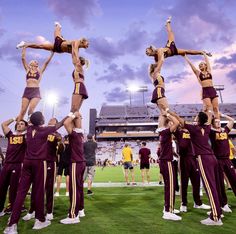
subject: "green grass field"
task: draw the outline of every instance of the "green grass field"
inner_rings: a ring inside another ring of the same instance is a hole
[[[85,209],[86,217],[82,218],[80,223],[75,225],[63,225],[59,223],[59,220],[65,217],[67,213],[69,205],[68,197],[62,196],[55,198],[54,219],[49,227],[38,231],[32,230],[33,221],[25,222],[20,220],[18,227],[19,233],[54,233],[58,234],[63,233],[89,233],[103,234],[138,233],[143,234],[150,233],[187,233],[191,234],[198,233],[217,234],[235,233],[236,207],[235,197],[231,191],[227,192],[233,213],[224,215],[223,221],[224,225],[220,227],[208,227],[200,224],[200,220],[207,218],[206,211],[192,208],[193,204],[191,193],[188,194],[189,201],[188,210],[190,212],[181,215],[183,219],[177,222],[173,221],[166,221],[162,219],[163,201],[163,187],[124,187],[122,188],[93,188],[94,195],[89,197],[85,194]],[[117,174],[116,182],[123,179],[121,168],[105,168],[99,180],[106,181],[111,180],[105,178],[103,173],[107,170],[111,174],[115,174],[119,172],[121,175],[120,179]],[[8,216],[5,216],[0,219],[0,232],[2,232],[7,222]],[[180,196],[176,197],[176,208],[180,207]],[[203,197],[203,202],[208,203],[205,193]],[[27,197],[26,205],[28,206],[29,201]],[[98,178],[100,173],[97,171]],[[61,194],[65,194],[63,190]]]

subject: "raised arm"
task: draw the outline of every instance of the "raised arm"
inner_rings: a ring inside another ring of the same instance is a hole
[[[171,120],[173,123],[174,124],[170,127],[170,131],[173,132],[176,130],[179,124],[179,122],[177,118],[168,113],[167,116],[167,118]]]
[[[77,72],[81,72],[82,68],[82,66],[81,62],[79,58],[79,41],[73,41],[72,44],[72,62],[74,65],[75,69]]]
[[[168,109],[168,113],[172,115],[170,116],[173,116],[178,120],[179,124],[183,127],[185,122],[185,120],[178,115],[176,113],[169,110]]]
[[[158,57],[157,66],[154,70],[154,74],[156,78],[159,74],[160,76],[161,69],[164,62],[164,51],[161,47],[160,49],[157,49],[157,53]]]
[[[10,130],[9,125],[15,121],[15,119],[13,118],[8,120],[7,120],[2,123],[1,125],[4,135],[7,135],[11,129]]]
[[[198,78],[200,73],[198,69],[192,64],[190,60],[187,56],[186,54],[184,57],[187,62],[190,66],[192,70],[197,77]]]
[[[22,50],[22,63],[25,70],[28,71],[29,70],[28,65],[26,61],[26,47],[23,47]]]
[[[43,65],[40,72],[41,72],[41,74],[44,72],[51,60],[54,54],[53,50],[50,55],[46,61]]]
[[[69,116],[67,116],[63,118],[60,122],[56,123],[55,127],[56,129],[57,130],[62,127],[65,121],[68,117]]]
[[[207,70],[210,74],[211,72],[211,68],[209,60],[207,55],[204,51],[203,54],[207,67]]]
[[[224,119],[228,120],[227,127],[231,130],[233,127],[234,123],[234,119],[231,117],[227,115],[223,114],[221,114],[221,117],[226,118]]]

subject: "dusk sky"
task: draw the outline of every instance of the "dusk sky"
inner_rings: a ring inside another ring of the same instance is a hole
[[[21,103],[21,99],[25,85],[25,73],[21,61],[21,50],[16,50],[16,44],[22,40],[29,42],[53,42],[54,21],[59,21],[62,26],[62,35],[67,39],[73,39],[85,37],[91,42],[88,50],[80,49],[80,55],[90,60],[90,67],[85,72],[85,82],[90,98],[83,102],[82,113],[84,122],[83,127],[88,131],[89,108],[95,108],[99,111],[103,104],[111,105],[129,104],[129,94],[125,91],[129,85],[134,84],[148,87],[148,92],[145,93],[145,102],[150,103],[153,87],[148,76],[148,66],[154,59],[145,55],[145,48],[152,44],[158,47],[162,47],[166,44],[167,38],[165,27],[165,21],[171,14],[172,18],[172,27],[175,34],[175,41],[178,48],[194,49],[210,51],[214,55],[210,59],[214,84],[223,84],[225,88],[223,92],[224,103],[234,103],[236,98],[236,1],[232,0],[164,0],[40,0],[36,1],[22,0],[0,0],[0,103],[1,107],[0,122],[18,115]],[[200,103],[200,86],[196,78],[185,61],[180,55],[166,59],[161,72],[166,82],[166,93],[169,103]],[[73,90],[72,72],[73,68],[71,54],[55,54],[43,76],[41,83],[41,95],[52,91],[58,94],[59,102],[56,108],[56,117],[60,119],[69,113],[71,97]],[[27,49],[26,60],[37,59],[41,65],[50,53],[42,50]],[[142,96],[140,93],[131,95],[133,104],[142,104]],[[52,107],[45,104],[46,121],[52,114]],[[189,56],[196,66],[202,60],[202,56]],[[43,110],[43,101],[42,99],[36,110]]]

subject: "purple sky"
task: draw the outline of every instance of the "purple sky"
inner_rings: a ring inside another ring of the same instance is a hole
[[[16,44],[22,40],[35,42],[53,41],[54,20],[61,22],[63,35],[65,38],[72,39],[86,37],[90,40],[90,46],[86,51],[81,49],[81,55],[90,60],[90,67],[85,72],[85,80],[89,95],[89,99],[84,102],[82,108],[82,113],[84,117],[84,128],[88,130],[89,108],[95,108],[100,110],[102,104],[129,104],[129,95],[125,89],[131,84],[148,85],[148,91],[145,95],[145,101],[149,104],[153,88],[147,73],[148,65],[154,61],[145,55],[145,49],[148,45],[165,46],[167,37],[164,25],[167,17],[172,14],[172,27],[175,33],[176,46],[180,48],[205,50],[213,52],[213,56],[210,60],[213,70],[214,84],[225,84],[225,90],[223,94],[224,102],[235,102],[236,94],[236,26],[235,22],[236,16],[236,2],[232,0],[220,1],[156,0],[105,0],[101,1],[89,0],[84,1],[78,0],[48,0],[34,1],[22,0],[20,5],[18,0],[0,0],[0,62],[1,66],[0,75],[0,100],[1,110],[0,121],[16,116],[20,110],[21,98],[25,85],[25,74],[21,61],[21,51],[15,49]],[[166,94],[170,103],[200,103],[200,87],[195,77],[182,57],[175,57],[166,59],[162,69],[162,73],[166,81]],[[69,112],[71,94],[73,90],[73,84],[71,75],[73,68],[70,54],[55,54],[44,75],[41,84],[41,90],[43,94],[53,91],[58,93],[60,105],[56,107],[56,116],[60,119]],[[50,53],[44,51],[29,49],[27,53],[27,60],[38,59],[41,64]],[[133,104],[142,104],[142,94],[132,94]],[[45,104],[45,113],[48,120],[52,113],[52,107]],[[189,58],[197,65],[201,60],[202,56],[193,56]],[[42,110],[44,104],[42,100],[37,109]]]

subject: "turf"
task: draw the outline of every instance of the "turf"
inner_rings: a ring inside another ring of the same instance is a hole
[[[209,233],[220,234],[235,233],[236,206],[234,194],[230,191],[228,192],[229,204],[233,204],[231,208],[235,211],[230,214],[225,214],[225,218],[223,219],[224,225],[220,227],[208,227],[200,224],[200,220],[207,217],[206,211],[193,208],[192,196],[188,193],[189,201],[188,208],[189,212],[181,215],[183,220],[178,222],[170,221],[166,221],[162,219],[163,201],[163,187],[125,187],[123,188],[94,188],[94,195],[89,197],[85,195],[85,207],[86,217],[82,218],[80,223],[75,225],[63,225],[59,223],[59,220],[65,217],[67,213],[69,204],[68,197],[63,196],[55,198],[55,205],[54,214],[55,218],[49,227],[39,231],[32,231],[33,221],[25,222],[20,220],[18,227],[19,233],[54,233],[58,234],[63,233],[77,233],[116,234],[143,233],[141,234],[152,233],[162,233],[166,234],[171,233],[180,234],[187,233]],[[7,222],[8,217],[5,216],[0,219],[0,232],[2,232]],[[179,208],[180,203],[179,196],[177,196],[176,203],[176,208]],[[203,202],[208,203],[205,193],[203,197]],[[26,204],[28,206],[28,198]]]

